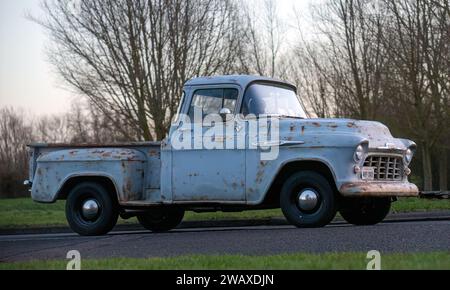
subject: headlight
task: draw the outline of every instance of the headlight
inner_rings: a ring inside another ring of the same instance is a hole
[[[407,149],[406,153],[405,154],[405,159],[406,165],[409,165],[411,162],[414,154],[412,150],[411,149]]]
[[[361,161],[364,156],[364,149],[362,145],[359,145],[356,149],[356,150],[354,154],[354,158],[356,162],[357,162]]]

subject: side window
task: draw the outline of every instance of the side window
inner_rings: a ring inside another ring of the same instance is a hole
[[[189,110],[189,115],[192,121],[194,117],[194,112],[195,108],[201,109],[202,114],[202,118],[209,114],[218,114],[222,108],[228,108],[234,114],[235,106],[237,101],[238,95],[238,90],[234,89],[206,89],[204,90],[199,90],[195,91]]]
[[[238,96],[238,90],[234,89],[224,89],[224,101],[223,108],[228,108],[233,114],[234,112]]]

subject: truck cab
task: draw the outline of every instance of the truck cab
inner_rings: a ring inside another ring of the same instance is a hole
[[[124,218],[136,217],[143,226],[152,231],[166,231],[176,227],[182,220],[185,211],[237,211],[276,208],[281,208],[288,221],[298,227],[319,227],[327,225],[339,211],[349,223],[361,225],[376,224],[384,219],[397,196],[418,196],[418,188],[408,181],[409,167],[416,149],[416,144],[410,140],[394,138],[386,126],[378,122],[343,119],[313,119],[308,117],[293,85],[284,81],[263,77],[239,75],[196,78],[185,83],[178,111],[163,142],[153,142],[113,144],[31,144],[30,177],[27,183],[31,185],[32,198],[37,202],[52,203],[59,199],[66,199],[66,217],[73,230],[82,235],[96,235],[108,233],[114,226],[119,215]]]

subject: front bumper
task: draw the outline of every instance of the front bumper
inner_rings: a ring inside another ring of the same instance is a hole
[[[355,182],[351,183],[345,183],[341,186],[339,191],[343,196],[352,197],[415,197],[419,197],[419,191],[416,185],[408,182],[401,182],[397,183],[393,182]]]

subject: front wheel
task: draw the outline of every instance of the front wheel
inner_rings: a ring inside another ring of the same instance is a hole
[[[305,171],[294,174],[285,181],[280,196],[280,202],[281,208],[287,220],[292,224],[298,227],[322,227],[330,223],[336,215],[336,201],[334,192],[328,180],[320,174],[310,171]]]
[[[341,216],[349,223],[356,225],[374,225],[379,223],[383,221],[388,214],[390,210],[391,206],[391,198],[371,197],[368,198],[347,198],[342,201],[342,207],[340,211]]]
[[[74,187],[69,194],[66,203],[66,218],[72,230],[83,236],[93,236],[106,234],[113,229],[116,224],[118,217],[118,209],[116,203],[104,187],[97,183],[89,182],[83,182]]]
[[[177,227],[181,222],[184,216],[185,211],[183,209],[174,207],[168,207],[166,208],[156,208],[149,210],[149,212],[137,216],[138,221],[142,226],[148,230],[155,232],[166,232],[171,230]]]

